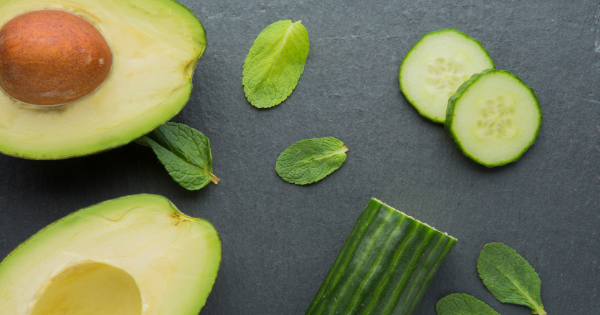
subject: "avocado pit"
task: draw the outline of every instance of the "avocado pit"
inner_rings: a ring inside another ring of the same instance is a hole
[[[59,105],[75,101],[91,93],[106,80],[110,72],[113,58],[112,53],[104,37],[91,23],[76,15],[61,10],[37,10],[20,15],[7,22],[0,30],[0,86],[6,94],[19,101],[35,105]]]

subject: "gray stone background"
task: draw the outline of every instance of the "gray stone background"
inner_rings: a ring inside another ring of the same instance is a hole
[[[357,218],[371,195],[458,238],[459,242],[430,287],[416,314],[435,314],[435,302],[449,293],[470,293],[503,314],[531,314],[527,308],[501,304],[486,290],[475,271],[478,253],[487,242],[501,241],[518,250],[534,267],[542,279],[542,299],[549,314],[596,314],[600,308],[600,119],[600,2],[587,0],[479,1],[374,0],[370,1],[286,1],[250,0],[183,1],[196,13],[206,28],[209,45],[196,70],[192,98],[186,108],[174,119],[203,131],[211,139],[215,173],[223,182],[190,193],[173,182],[150,150],[133,144],[106,153],[62,161],[30,161],[0,156],[0,257],[6,256],[11,250],[46,225],[78,209],[112,198],[139,193],[159,193],[171,199],[185,213],[210,220],[219,230],[223,244],[223,260],[217,281],[202,314],[248,314],[275,315],[304,313]],[[424,33],[453,26],[481,41],[499,69],[510,70],[536,91],[545,118],[537,142],[518,162],[490,170],[466,159],[453,145],[442,126],[422,119],[400,93],[397,75],[402,58]],[[241,84],[242,64],[253,41],[263,28],[280,19],[302,20],[310,35],[310,50],[305,71],[294,93],[281,105],[269,110],[254,109],[245,99]],[[288,184],[279,178],[274,169],[278,154],[299,139],[334,136],[351,146],[343,168],[319,183],[305,187]]]

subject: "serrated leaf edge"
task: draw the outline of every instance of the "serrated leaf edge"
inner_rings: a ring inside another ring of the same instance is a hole
[[[499,268],[497,266],[494,261],[495,268],[502,273],[526,298],[531,304],[533,306],[532,311],[533,314],[546,315],[547,313],[541,304],[540,305],[532,298],[528,292],[527,292],[510,277]],[[480,254],[479,257],[481,257],[481,255],[487,246],[493,244],[500,244],[505,246],[511,249],[528,264],[529,264],[533,271],[535,275],[539,278],[539,276],[532,266],[530,265],[528,261],[517,252],[509,246],[505,244],[501,243],[490,243],[485,245]],[[480,277],[484,283],[487,289],[489,290],[488,286],[486,282],[478,268],[478,273]],[[501,301],[490,291],[494,297],[501,302],[506,303]]]
[[[480,303],[489,309],[493,314],[500,315],[500,314],[486,303],[482,301],[471,295],[463,293],[454,293],[445,296],[439,300],[436,304],[436,313],[439,315],[440,313],[438,307],[439,309],[439,304],[443,301],[449,299],[449,298],[460,297],[462,301],[466,301],[463,296],[465,296],[474,300],[475,300],[476,303]],[[474,315],[478,315],[481,313],[476,313],[478,314],[472,314]],[[453,311],[452,311],[452,313],[459,314]]]
[[[158,155],[153,145],[161,148],[172,154],[179,159],[184,163],[193,167],[199,170],[209,177],[210,181],[216,185],[221,181],[218,177],[212,173],[205,170],[193,164],[189,163],[179,156],[170,150],[166,148],[147,136],[144,136],[136,140],[136,144],[137,143],[144,146],[149,146],[154,152],[154,153]],[[197,190],[202,188],[207,185],[203,185],[196,189],[189,189],[184,186],[178,182],[181,186],[189,190]]]
[[[175,153],[177,151],[171,147],[173,146],[167,140],[167,144],[169,144],[170,148],[166,148],[160,144],[153,140],[149,138],[158,145],[164,148],[172,153],[179,158],[185,163],[190,165],[193,167],[198,169],[207,175],[216,186],[220,181],[220,179],[212,173],[212,151],[210,148],[210,140],[201,132],[193,128],[186,125],[183,125],[191,130],[192,132],[196,132],[203,136],[206,140],[209,154],[208,159],[208,163],[211,171],[205,170],[193,164],[186,161],[182,157]],[[167,122],[162,126],[158,127],[166,132],[170,133],[173,137],[177,138],[177,134],[168,128],[163,126],[167,125],[179,128],[180,124],[171,122]],[[189,159],[187,156],[184,158]]]

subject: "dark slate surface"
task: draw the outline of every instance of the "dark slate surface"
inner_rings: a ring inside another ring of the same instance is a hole
[[[61,161],[30,161],[0,156],[0,256],[4,256],[39,229],[77,209],[112,198],[139,193],[165,194],[185,213],[212,221],[219,231],[223,242],[223,261],[215,287],[202,314],[303,314],[369,197],[374,196],[460,239],[427,293],[417,313],[433,315],[436,301],[449,293],[467,292],[488,303],[501,314],[531,314],[527,308],[498,303],[478,279],[475,263],[480,250],[487,242],[500,241],[512,246],[532,264],[542,279],[542,298],[549,314],[596,314],[600,308],[600,97],[600,7],[597,1],[408,1],[377,0],[369,1],[260,1],[256,0],[184,1],[199,16],[208,33],[208,49],[198,64],[191,103],[173,120],[198,128],[211,139],[215,172],[223,181],[197,192],[188,192],[174,183],[150,151],[134,144],[93,156]],[[460,155],[441,126],[422,119],[400,94],[397,76],[401,59],[424,33],[453,26],[480,40],[500,69],[510,70],[535,90],[545,117],[537,142],[517,163],[494,169],[483,168]],[[241,84],[242,63],[254,39],[265,26],[280,19],[302,20],[310,35],[310,51],[305,71],[295,92],[279,107],[259,111],[246,102]],[[345,165],[325,180],[307,187],[294,186],[279,179],[273,167],[280,152],[297,140],[328,136],[338,137],[351,147]]]

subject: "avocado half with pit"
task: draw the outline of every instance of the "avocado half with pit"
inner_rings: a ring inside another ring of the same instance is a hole
[[[215,281],[221,258],[221,243],[215,228],[207,221],[189,217],[179,212],[168,199],[156,195],[135,195],[104,202],[76,212],[52,224],[39,232],[16,249],[0,265],[0,314],[23,315],[180,315],[197,315],[204,304]]]
[[[123,145],[151,131],[177,114],[189,100],[192,88],[192,76],[196,64],[206,47],[205,31],[199,20],[190,10],[172,0],[0,0],[0,126],[0,153],[31,159],[59,159],[90,154]]]

